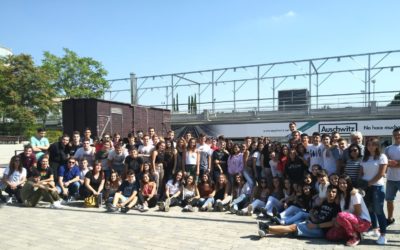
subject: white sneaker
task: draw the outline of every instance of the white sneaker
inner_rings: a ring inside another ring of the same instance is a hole
[[[61,201],[54,201],[54,203],[52,204],[54,208],[58,209],[61,208],[62,208]]]
[[[11,197],[9,197],[6,202],[8,204],[12,204],[13,202],[13,198]]]
[[[380,232],[377,230],[371,230],[369,231],[364,234],[365,236],[374,237],[380,237]]]
[[[379,236],[378,240],[375,242],[380,245],[384,245],[387,244],[387,240],[385,236],[384,235],[380,235],[382,236]]]

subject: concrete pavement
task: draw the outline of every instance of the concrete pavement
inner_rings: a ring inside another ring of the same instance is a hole
[[[167,213],[158,211],[154,209],[144,213],[131,209],[127,214],[118,213],[107,213],[105,208],[83,208],[81,202],[76,202],[59,210],[47,208],[47,204],[43,203],[37,208],[29,208],[13,206],[3,206],[0,210],[0,219],[3,229],[0,235],[0,249],[104,249],[108,248],[125,249],[139,248],[148,249],[287,249],[339,249],[348,248],[342,243],[334,243],[319,239],[300,239],[292,237],[273,237],[259,238],[257,232],[256,217],[238,216],[228,213],[206,212],[183,213],[176,206]],[[394,225],[388,231],[387,235],[389,242],[385,249],[400,249],[400,225]],[[373,238],[366,238],[356,249],[377,249],[382,247],[375,244]],[[400,203],[398,198],[396,204],[396,220],[400,222]]]

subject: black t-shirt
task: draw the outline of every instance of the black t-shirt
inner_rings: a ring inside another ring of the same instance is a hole
[[[122,195],[126,197],[130,197],[135,191],[138,192],[139,188],[137,182],[129,183],[129,182],[125,180],[120,186],[118,189],[118,192],[122,192]]]
[[[136,175],[140,173],[140,168],[143,163],[143,159],[141,157],[133,158],[131,156],[127,156],[125,159],[125,166],[127,166],[127,170],[133,170],[135,174]]]
[[[293,161],[291,161],[289,160],[285,167],[285,175],[294,183],[300,184],[303,183],[304,175],[304,174],[307,170],[307,166],[304,164],[302,160],[296,157],[297,158]]]
[[[97,191],[100,185],[103,178],[104,178],[101,172],[96,180],[95,176],[94,178],[93,171],[90,171],[86,173],[85,178],[88,178],[90,180],[90,184],[89,184],[93,189]]]
[[[330,221],[335,217],[337,216],[337,215],[340,211],[340,206],[335,202],[329,203],[326,199],[319,208],[315,218],[316,221],[313,221],[313,223],[317,223],[318,224]]]
[[[223,171],[226,172],[227,170],[227,162],[229,155],[223,150],[217,150],[213,152],[212,157],[212,161],[213,165],[215,160],[223,161],[225,163],[220,163],[220,165]],[[216,170],[218,169],[213,169]]]
[[[45,169],[40,166],[37,169],[40,174],[40,180],[45,180],[50,178],[53,173],[52,169],[49,167],[48,167]]]

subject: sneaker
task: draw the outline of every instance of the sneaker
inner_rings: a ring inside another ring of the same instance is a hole
[[[184,208],[183,206],[182,212],[188,212],[188,206],[187,204]]]
[[[278,211],[276,207],[273,207],[272,210],[272,215],[273,217],[277,217],[278,213]]]
[[[387,219],[387,228],[388,228],[394,224],[395,224],[395,219],[393,218],[391,219]]]
[[[165,203],[163,202],[159,202],[158,206],[159,204],[159,210],[161,211],[165,211]]]
[[[169,197],[167,200],[166,198],[164,211],[167,212],[169,211],[170,207],[170,203],[171,201]]]
[[[114,212],[118,211],[118,208],[112,204],[111,203],[107,209],[108,212]]]
[[[259,230],[268,231],[269,231],[269,224],[265,222],[259,221],[257,221],[257,223]]]
[[[346,243],[347,246],[349,246],[353,247],[359,244],[360,242],[360,238],[357,236],[350,238]]]
[[[252,216],[253,212],[253,206],[250,204],[247,208],[247,215]]]
[[[236,214],[240,216],[242,216],[246,213],[242,210],[239,210],[239,212],[238,210]]]
[[[265,237],[266,237],[266,232],[263,230],[258,230],[259,237],[262,237],[260,238]]]
[[[122,207],[120,211],[122,213],[126,213],[131,209],[128,207]]]
[[[149,209],[147,206],[143,205],[139,210],[139,211],[144,212],[148,211]]]
[[[201,206],[200,211],[205,212],[206,211],[206,207],[202,207]]]
[[[380,245],[384,245],[387,244],[387,240],[385,236],[384,235],[380,235],[382,236],[379,236],[378,240],[375,242]]]
[[[54,208],[58,209],[62,208],[61,202],[62,203],[59,199],[58,201],[54,201],[52,205],[54,206]]]
[[[2,195],[0,195],[0,200],[4,203],[8,202],[7,201],[6,197]],[[1,192],[1,191],[0,190],[0,192]]]
[[[188,206],[188,212],[194,212],[194,210],[193,206],[189,205]]]
[[[377,230],[373,230],[375,229],[371,230],[365,233],[366,236],[373,237],[380,237],[380,232]]]
[[[206,211],[211,212],[213,211],[212,203],[208,203],[207,206]]]
[[[13,198],[11,197],[9,197],[6,202],[8,204],[12,204],[13,202]]]
[[[280,220],[277,216],[273,216],[271,219],[271,222],[276,223],[274,224],[281,225],[282,224]]]
[[[216,204],[217,210],[217,211],[222,212],[224,211],[224,207],[222,203],[223,202],[219,202]]]
[[[236,214],[238,211],[232,206],[230,209],[230,211],[232,214]]]

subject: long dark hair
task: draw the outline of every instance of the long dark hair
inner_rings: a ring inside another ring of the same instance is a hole
[[[8,176],[11,176],[15,170],[21,173],[22,171],[23,165],[22,167],[22,162],[19,156],[17,155],[11,158],[9,165],[9,172]],[[16,165],[17,163],[17,167]]]
[[[364,162],[368,161],[368,160],[371,155],[371,154],[368,149],[368,144],[371,143],[375,146],[376,146],[374,158],[374,160],[380,159],[379,158],[381,154],[380,145],[378,138],[372,138],[368,140],[366,144],[366,148],[364,154],[363,160]]]
[[[173,176],[172,181],[173,185],[175,185],[177,181],[176,178],[179,173],[181,173],[182,177],[180,181],[179,182],[179,186],[181,186],[182,185],[183,173],[182,171],[177,171]]]
[[[349,157],[351,160],[357,160],[355,159],[353,159],[352,155],[351,154],[351,149],[353,148],[357,148],[358,152],[357,159],[361,159],[360,158],[362,157],[361,150],[360,146],[358,144],[352,143],[354,144],[351,144],[348,148]]]
[[[345,203],[344,208],[346,211],[349,207],[351,196],[351,191],[353,190],[353,186],[352,181],[350,176],[346,175],[341,175],[338,180],[343,179],[345,180],[347,184],[347,188],[344,195],[345,195]],[[339,187],[339,192],[343,193]]]

